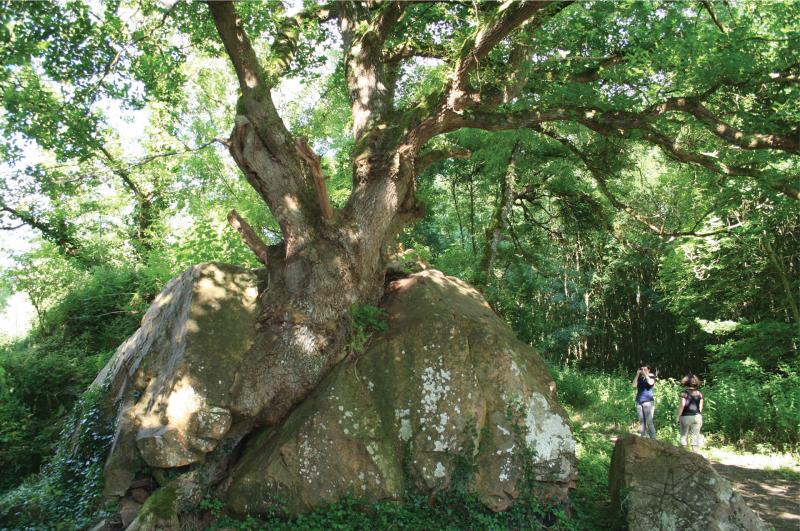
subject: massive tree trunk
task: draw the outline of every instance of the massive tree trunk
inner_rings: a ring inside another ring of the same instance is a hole
[[[354,158],[354,189],[349,203],[342,211],[330,212],[326,196],[308,149],[302,142],[295,142],[275,110],[269,91],[268,73],[260,65],[231,3],[210,3],[209,8],[239,78],[242,95],[230,146],[231,153],[252,186],[256,189],[279,222],[284,239],[282,253],[272,258],[269,287],[262,297],[262,312],[258,337],[237,380],[237,395],[243,397],[233,412],[267,425],[279,422],[296,403],[303,399],[347,352],[351,305],[378,300],[383,284],[383,250],[400,224],[398,217],[402,200],[406,200],[418,143],[374,134],[372,127],[387,105],[379,49],[356,41],[354,5],[340,4],[342,31],[349,43],[348,80],[352,92],[355,134],[362,146]],[[398,5],[384,11],[386,17],[398,17],[404,6]]]

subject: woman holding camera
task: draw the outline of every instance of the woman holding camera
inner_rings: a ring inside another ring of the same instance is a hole
[[[702,412],[704,404],[703,394],[698,389],[700,385],[699,379],[696,375],[692,374],[684,377],[680,383],[686,388],[681,392],[678,408],[676,412],[676,422],[680,427],[680,442],[681,446],[686,447],[688,443],[688,438],[691,437],[691,444],[694,451],[698,451],[703,441],[700,432],[702,425]]]
[[[655,378],[653,374],[647,366],[643,366],[637,371],[631,386],[637,389],[636,400],[636,405],[637,413],[640,423],[640,435],[644,438],[648,433],[650,438],[656,439],[656,432],[653,421],[655,409],[653,388],[655,384]]]

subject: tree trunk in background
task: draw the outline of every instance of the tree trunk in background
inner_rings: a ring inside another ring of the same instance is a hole
[[[787,307],[798,329],[800,335],[800,309],[798,305],[796,297],[792,290],[788,275],[786,273],[782,258],[776,253],[772,245],[766,236],[762,241],[770,263],[780,279],[781,285],[786,298]]]
[[[500,187],[500,191],[492,221],[486,232],[487,236],[482,257],[479,266],[479,280],[483,283],[487,283],[495,262],[498,246],[508,226],[509,217],[515,197],[514,188],[516,184],[517,160],[521,145],[518,140],[512,149],[505,175]]]
[[[451,192],[455,211],[458,223],[459,229],[460,238],[462,250],[466,249],[465,248],[465,242],[464,229],[457,198],[456,185],[456,179],[454,178],[451,183]]]

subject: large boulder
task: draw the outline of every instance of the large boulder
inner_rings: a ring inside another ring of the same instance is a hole
[[[254,339],[257,313],[257,297],[266,279],[266,271],[252,271],[229,265],[209,263],[193,267],[169,282],[157,297],[144,317],[140,328],[122,344],[95,381],[95,386],[107,386],[109,399],[115,404],[118,412],[115,435],[105,469],[104,494],[111,496],[124,496],[139,469],[146,465],[151,468],[175,468],[202,461],[205,455],[214,449],[231,426],[231,408],[237,398],[231,394],[238,366]]]
[[[136,475],[149,475],[182,491],[201,475],[219,483],[219,495],[233,512],[255,514],[273,510],[276,503],[284,503],[291,513],[303,512],[351,493],[373,500],[400,500],[409,489],[432,495],[459,480],[466,481],[490,509],[503,510],[532,486],[541,499],[564,500],[575,480],[575,444],[564,413],[556,401],[555,385],[544,363],[528,345],[520,342],[474,288],[430,269],[390,282],[383,304],[387,312],[388,330],[374,337],[365,353],[349,357],[326,376],[321,385],[279,425],[258,429],[245,438],[255,421],[242,414],[241,370],[257,332],[258,294],[264,290],[267,273],[213,263],[193,267],[169,283],[144,316],[141,328],[121,346],[94,383],[104,388],[117,413],[115,438],[105,467],[105,494],[135,499]],[[142,507],[132,528],[169,527],[186,500],[165,495],[163,486]],[[233,469],[228,469],[230,459],[238,459]]]
[[[655,529],[663,531],[758,531],[768,529],[726,479],[722,478],[705,458],[665,442],[628,435],[617,440],[612,457],[609,479],[612,509],[626,520],[630,531],[649,531]]]
[[[539,497],[562,501],[575,481],[575,443],[565,416],[556,400],[555,385],[545,364],[532,348],[517,340],[510,329],[491,309],[475,288],[431,269],[391,282],[383,305],[388,313],[388,331],[373,338],[365,354],[340,364],[307,400],[279,426],[263,430],[246,445],[242,457],[224,485],[226,504],[233,512],[255,514],[269,511],[275,503],[284,504],[290,513],[303,512],[351,493],[369,500],[400,499],[409,488],[428,494],[447,488],[457,475],[465,478],[487,506],[497,511],[507,508],[527,485],[534,484]]]

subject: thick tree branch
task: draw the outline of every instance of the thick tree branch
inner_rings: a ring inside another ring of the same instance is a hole
[[[702,219],[696,222],[693,229],[688,231],[673,231],[665,230],[664,226],[649,218],[615,196],[610,190],[604,175],[586,154],[575,146],[570,140],[540,127],[533,127],[536,131],[561,143],[580,160],[589,172],[601,192],[614,208],[624,212],[637,222],[659,236],[672,238],[681,237],[706,237],[727,232],[739,225],[725,227],[717,230],[702,232],[697,232],[695,228],[702,224]]]
[[[301,27],[304,23],[309,21],[319,23],[325,22],[334,18],[332,6],[326,5],[324,6],[313,6],[293,16],[285,17],[279,22],[273,42],[270,48],[270,56],[266,62],[264,70],[268,82],[273,86],[285,74],[294,59]]]
[[[234,208],[229,213],[227,217],[229,223],[240,235],[243,241],[254,253],[260,262],[265,265],[268,265],[268,247],[249,224],[239,215]]]
[[[76,228],[64,218],[57,218],[52,221],[40,218],[35,213],[10,206],[4,202],[0,201],[0,211],[5,213],[19,220],[24,224],[38,231],[44,239],[54,244],[63,255],[74,259],[85,268],[90,268],[96,265],[95,260],[91,259],[84,251],[82,243],[75,236]],[[4,228],[10,231],[11,228]]]
[[[580,83],[589,83],[600,79],[600,74],[604,69],[608,69],[625,62],[625,56],[622,52],[618,52],[603,58],[595,65],[582,71],[569,75],[569,80]]]
[[[415,161],[415,173],[418,175],[424,171],[427,167],[436,162],[450,158],[457,158],[466,159],[471,156],[471,152],[467,149],[456,146],[454,146],[444,149],[434,149],[418,155]]]
[[[291,135],[278,115],[271,98],[270,85],[263,69],[244,29],[242,20],[237,16],[232,2],[224,1],[208,3],[215,25],[236,73],[242,95],[243,110],[260,139],[273,157],[288,167],[296,167],[297,162],[291,149]]]
[[[232,1],[208,2],[208,4],[217,30],[222,40],[237,76],[242,94],[259,100],[269,88],[265,74],[243,26],[243,22],[236,13]]]
[[[446,100],[449,107],[456,111],[463,107],[467,93],[469,74],[490,51],[514,30],[528,22],[538,11],[550,7],[550,3],[529,1],[527,2],[508,3],[503,5],[504,9],[498,13],[482,27],[469,39],[463,45],[453,72],[453,80],[448,91]],[[560,2],[558,11],[572,2]]]
[[[101,145],[99,149],[105,159],[110,170],[121,179],[125,186],[135,197],[138,200],[147,197],[131,177],[130,173],[117,161],[105,147]]]
[[[231,153],[248,181],[263,198],[280,225],[287,247],[287,253],[304,246],[311,236],[314,224],[309,221],[308,214],[313,208],[307,204],[307,191],[311,184],[307,180],[296,152],[291,134],[278,114],[271,97],[271,85],[244,30],[242,21],[238,16],[231,2],[210,2],[209,6],[215,25],[239,80],[241,93],[235,127],[229,145]]]
[[[655,116],[671,111],[684,112],[692,115],[706,127],[709,131],[731,144],[747,150],[774,149],[794,153],[800,152],[800,135],[796,134],[788,135],[782,135],[751,133],[744,132],[728,124],[716,116],[700,103],[688,98],[671,98],[652,107],[645,113]]]
[[[712,5],[710,0],[701,0],[701,3],[711,18],[714,23],[721,32],[725,34],[729,31],[722,23],[717,16],[715,11]]]
[[[345,53],[346,76],[353,123],[353,133],[357,141],[362,141],[366,135],[373,136],[379,133],[374,126],[381,122],[391,108],[391,99],[394,92],[389,88],[394,81],[388,73],[383,56],[383,44],[407,7],[407,3],[394,0],[382,5],[370,20],[370,12],[352,1],[344,1],[337,4],[339,18]],[[362,143],[356,150],[365,148]]]
[[[680,162],[696,164],[717,173],[724,175],[749,177],[760,181],[789,197],[800,201],[800,189],[785,179],[776,181],[770,178],[762,171],[756,169],[728,164],[714,156],[693,152],[681,147],[677,142],[656,130],[647,119],[647,115],[639,115],[632,113],[603,113],[595,109],[554,109],[546,111],[518,111],[509,113],[472,111],[449,117],[442,132],[447,132],[463,128],[475,128],[491,131],[497,131],[532,127],[543,123],[557,121],[575,121],[606,137],[629,137],[632,130],[638,130],[641,134],[642,138],[658,146],[671,157]],[[783,146],[790,147],[788,140]]]
[[[698,165],[722,175],[749,177],[759,181],[793,199],[800,201],[800,190],[785,180],[777,180],[771,179],[762,171],[756,169],[740,166],[730,165],[711,155],[693,152],[682,148],[676,141],[665,136],[651,127],[642,128],[643,138],[659,146],[663,151],[679,162],[690,163]]]
[[[490,131],[497,131],[526,128],[536,124],[555,121],[563,121],[574,119],[576,114],[565,109],[556,109],[545,111],[518,111],[505,113],[501,112],[489,112],[479,109],[461,112],[461,114],[450,116],[441,129],[441,133],[449,132],[464,128],[472,128]]]
[[[446,59],[448,52],[444,47],[433,43],[425,44],[421,44],[416,42],[408,41],[383,52],[383,60],[389,63],[411,58],[415,57],[419,57],[439,59]]]
[[[469,86],[471,73],[478,68],[480,61],[487,57],[491,50],[517,29],[526,24],[538,28],[572,2],[509,2],[502,4],[499,10],[477,29],[473,35],[464,42],[452,68],[451,79],[442,89],[440,93],[421,101],[406,113],[407,133],[407,140],[419,148],[434,136],[466,126],[463,114],[469,109],[481,105],[490,108],[502,102],[506,86],[494,90],[492,94],[471,90]],[[514,76],[509,84],[516,86],[520,81]],[[523,59],[523,54],[517,54],[516,59]]]
[[[382,6],[373,18],[371,25],[375,35],[375,38],[380,45],[384,44],[392,29],[400,19],[408,5],[409,2],[394,0],[388,2]]]

